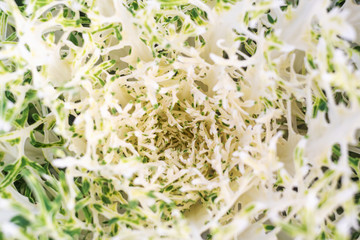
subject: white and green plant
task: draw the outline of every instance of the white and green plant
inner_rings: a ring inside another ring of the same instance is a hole
[[[360,4],[351,0],[29,0],[0,0],[0,239],[228,239],[318,239],[359,239],[360,199],[359,165],[360,148]]]

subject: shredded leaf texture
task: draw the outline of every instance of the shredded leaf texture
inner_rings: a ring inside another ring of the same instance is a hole
[[[360,239],[360,206],[360,2],[352,0],[82,0],[0,0],[0,239],[208,239],[285,240]]]

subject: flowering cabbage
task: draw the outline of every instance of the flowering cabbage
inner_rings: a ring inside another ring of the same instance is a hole
[[[360,197],[359,167],[360,151],[360,8],[358,1],[348,0],[124,0],[0,0],[0,239],[359,239]]]

